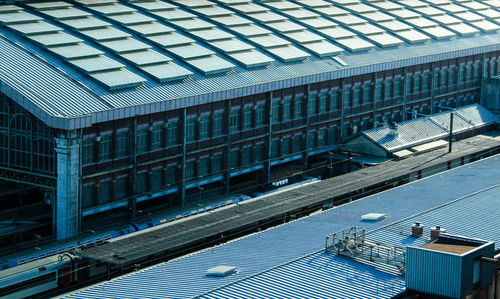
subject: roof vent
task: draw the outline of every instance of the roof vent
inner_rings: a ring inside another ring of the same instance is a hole
[[[388,135],[393,138],[397,138],[398,136],[398,125],[394,122],[390,122],[389,125],[389,133]]]
[[[237,272],[237,268],[232,266],[218,266],[208,269],[206,274],[207,276],[226,277],[233,274]]]
[[[417,222],[414,222],[416,223],[412,225],[412,236],[417,237],[421,236],[423,235],[423,231],[424,227],[421,223]]]
[[[386,214],[380,213],[369,213],[361,216],[361,220],[364,221],[379,221],[384,219],[387,217]]]
[[[446,233],[447,230],[437,225],[432,227],[431,228],[430,235],[431,239],[439,239],[440,232],[441,233]]]

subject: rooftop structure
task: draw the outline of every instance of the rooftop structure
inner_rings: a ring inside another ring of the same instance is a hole
[[[357,136],[353,137],[345,143],[344,148],[349,148],[356,152],[366,154],[385,157],[397,156],[398,152],[447,137],[450,133],[450,114],[454,113],[453,124],[453,135],[457,135],[482,128],[491,125],[495,125],[499,118],[479,105],[475,104],[468,106],[462,107],[431,115],[420,117],[401,123],[385,126],[363,131]]]
[[[430,243],[430,226],[440,225],[452,233],[495,242],[494,250],[498,252],[500,248],[499,218],[492,212],[498,205],[499,186],[487,179],[499,172],[500,156],[489,158],[353,202],[219,246],[207,249],[197,253],[106,282],[63,296],[63,298],[89,298],[129,296],[133,293],[142,296],[163,296],[171,298],[197,297],[204,298],[244,297],[249,298],[267,297],[271,298],[332,297],[365,298],[390,298],[405,291],[405,279],[396,268],[326,253],[324,249],[324,236],[351,226],[365,227],[368,239],[396,246],[421,246]],[[218,265],[232,266],[238,269],[237,273],[224,277],[213,277],[205,276],[207,270]],[[372,212],[385,213],[387,217],[379,221],[363,221],[361,216]],[[424,224],[424,234],[418,237],[412,236],[411,227],[416,220]],[[464,176],[469,183],[463,184]],[[439,186],[450,186],[445,189]]]

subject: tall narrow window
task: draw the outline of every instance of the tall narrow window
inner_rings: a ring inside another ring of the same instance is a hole
[[[284,137],[281,142],[281,154],[284,155],[290,154],[290,139],[292,139],[288,136],[286,137]]]
[[[352,86],[348,85],[345,85],[343,89],[343,106],[344,108],[348,108],[352,107],[351,96]]]
[[[151,174],[151,190],[154,191],[160,190],[162,187],[162,170],[161,168],[157,168],[153,170]]]
[[[301,152],[302,150],[302,136],[304,135],[298,134],[293,136],[293,151],[296,152]]]
[[[322,114],[327,112],[328,94],[328,92],[326,91],[324,91],[319,94],[319,113]]]
[[[82,204],[83,208],[88,208],[96,205],[96,201],[94,189],[95,189],[95,185],[93,183],[83,184],[82,195]]]
[[[185,177],[187,180],[192,179],[195,177],[196,165],[196,160],[188,160],[190,161],[186,161],[185,168]]]
[[[402,90],[402,77],[400,76],[395,76],[394,81],[394,97],[400,97],[402,93],[401,88]]]
[[[424,71],[422,75],[422,91],[429,91],[430,88],[429,83],[429,77],[430,73],[427,69],[427,71]]]
[[[238,132],[240,127],[240,107],[235,107],[231,109],[230,118],[231,130],[231,134],[232,133]]]
[[[273,123],[279,123],[280,119],[280,101],[278,100],[273,100],[272,103],[272,119]]]
[[[355,84],[353,87],[353,106],[357,106],[361,105],[361,84]]]
[[[464,64],[460,64],[458,68],[458,73],[457,77],[458,84],[462,84],[464,82],[465,66]]]
[[[413,88],[412,83],[413,75],[412,73],[408,73],[405,77],[405,84],[406,94],[411,94],[413,93],[412,86]]]
[[[209,161],[208,157],[203,157],[198,160],[198,177],[203,177],[208,175],[209,165]]]
[[[336,88],[331,91],[330,108],[330,110],[333,111],[338,110],[339,106],[338,104],[339,92],[338,88]]]
[[[381,100],[382,92],[382,80],[377,80],[375,84],[375,92],[374,97],[376,102],[377,102]]]
[[[168,123],[168,145],[171,146],[179,144],[179,135],[178,120],[170,120]]]
[[[241,162],[242,166],[245,166],[252,163],[252,147],[250,146],[246,146],[242,148]]]
[[[100,135],[99,152],[99,160],[102,161],[110,160],[112,157],[112,150],[111,152],[112,146],[112,134],[110,133],[106,133],[108,134],[104,134]]]
[[[96,136],[93,135],[89,136],[85,136],[83,140],[82,149],[82,159],[83,165],[87,165],[92,163],[94,162],[95,152],[95,137]]]
[[[474,64],[473,69],[474,69],[473,74],[473,80],[476,81],[480,79],[481,77],[481,63],[480,61],[476,61]]]
[[[371,91],[371,83],[369,82],[365,82],[363,86],[363,103],[366,104],[372,102]]]
[[[102,204],[107,203],[111,201],[111,192],[112,188],[111,184],[111,180],[104,180],[106,181],[101,181],[99,185],[99,194],[98,201],[99,199],[99,204]]]
[[[282,117],[283,115],[283,121],[287,121],[291,119],[291,98],[287,98],[283,100],[283,112]]]
[[[449,67],[448,76],[448,86],[452,86],[455,85],[455,67]]]
[[[187,142],[192,142],[196,140],[196,117],[194,116],[189,116],[186,120],[185,136]]]
[[[432,81],[433,81],[433,89],[438,89],[439,87],[439,82],[440,76],[439,69],[434,69]]]
[[[172,165],[168,165],[166,171],[166,180],[168,185],[172,185],[176,183],[177,182],[178,166],[177,164],[170,164]]]
[[[279,156],[279,139],[275,138],[277,139],[273,139],[271,143],[271,157],[274,158]]]
[[[337,144],[338,142],[338,128],[335,126],[331,127],[329,127],[329,135],[328,140],[329,138],[329,144]]]
[[[209,131],[210,117],[208,113],[200,116],[199,127],[199,133],[200,139],[205,139],[209,138]]]
[[[442,88],[447,86],[448,82],[448,70],[449,69],[445,68],[441,70],[440,75],[440,87]]]
[[[116,178],[114,186],[115,194],[115,200],[119,200],[125,198],[128,194],[128,177],[126,176],[121,176]]]
[[[223,135],[223,131],[224,127],[223,124],[224,120],[224,116],[222,111],[216,111],[214,115],[213,116],[213,136],[219,136]]]
[[[156,123],[153,125],[152,136],[152,150],[156,150],[161,148],[163,144],[163,136],[164,138],[163,129],[163,123]]]
[[[140,153],[144,153],[148,151],[148,135],[147,126],[143,126],[137,129],[136,143],[137,141],[137,153],[142,154]]]
[[[135,188],[136,194],[140,194],[146,192],[147,190],[147,171],[142,171],[138,173],[137,173],[136,177]]]
[[[414,76],[414,82],[413,89],[414,93],[420,93],[421,91],[421,73],[416,73]]]
[[[473,70],[472,70],[473,68],[472,63],[468,63],[465,67],[466,71],[466,82],[469,82],[473,80]]]
[[[256,108],[256,118],[255,122],[256,127],[260,127],[264,125],[265,123],[265,105],[262,101],[261,103],[257,103]]]
[[[317,111],[317,98],[316,94],[310,94],[308,100],[308,116],[316,115]]]
[[[303,117],[302,109],[303,101],[303,96],[301,95],[299,95],[294,98],[294,117],[295,119]]]
[[[264,144],[262,143],[256,143],[254,147],[254,160],[257,161],[261,161],[263,160],[263,156]]]
[[[128,129],[122,129],[117,131],[116,136],[116,154],[117,158],[127,157],[129,153],[129,133]]]
[[[211,173],[213,174],[217,174],[221,172],[223,164],[222,154],[220,153],[215,153],[212,157],[212,169]]]
[[[237,168],[239,165],[239,149],[235,149],[231,150],[230,154],[229,167],[232,168]]]
[[[315,131],[310,131],[308,132],[307,141],[307,149],[311,149],[315,147]]]
[[[243,115],[243,121],[242,128],[243,130],[247,130],[251,129],[252,125],[252,121],[253,107],[249,105],[245,105],[247,106],[244,106]]]

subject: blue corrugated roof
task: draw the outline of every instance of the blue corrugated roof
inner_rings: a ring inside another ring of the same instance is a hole
[[[321,252],[326,235],[351,226],[360,226],[370,231],[368,238],[398,245],[412,243],[406,233],[410,228],[410,224],[417,219],[429,227],[437,224],[449,229],[453,233],[488,239],[500,237],[500,219],[492,212],[500,203],[499,188],[495,188],[490,191],[480,192],[496,184],[495,178],[500,175],[500,156],[495,156],[350,203],[216,247],[109,281],[64,297],[69,298],[127,298],[140,297],[183,298],[199,296],[206,293],[208,298],[246,297],[286,298],[290,297],[329,298],[388,298],[404,290],[403,278],[382,269],[377,269],[346,258],[325,255]],[[238,267],[238,273],[225,278],[205,277],[206,270],[217,265],[228,265]],[[370,212],[386,213],[388,217],[380,222],[361,222],[360,216]]]
[[[193,72],[190,79],[173,82],[163,82],[122,58],[121,53],[126,49],[110,49],[80,32],[74,27],[67,25],[74,22],[37,9],[37,5],[26,6],[25,11],[33,15],[32,19],[43,18],[45,23],[58,26],[69,36],[76,37],[121,63],[129,70],[147,80],[140,87],[112,91],[52,53],[53,48],[40,46],[21,34],[10,31],[7,27],[14,18],[16,13],[0,15],[0,23],[5,21],[7,25],[0,28],[0,36],[22,46],[14,47],[6,43],[0,43],[0,52],[13,52],[17,56],[24,56],[19,64],[12,60],[4,61],[5,70],[0,73],[0,81],[14,89],[15,99],[29,108],[36,101],[42,102],[41,111],[31,110],[40,118],[48,122],[47,118],[59,118],[59,126],[67,128],[82,127],[98,122],[140,114],[199,104],[203,102],[225,99],[364,73],[498,50],[500,34],[485,31],[473,36],[465,37],[456,36],[448,40],[431,40],[416,46],[406,43],[399,47],[383,48],[374,45],[369,51],[353,53],[344,48],[339,56],[346,62],[345,67],[329,57],[318,57],[312,49],[314,44],[301,44],[286,35],[292,26],[279,26],[275,23],[267,23],[259,17],[241,13],[242,6],[236,6],[217,1],[207,1],[204,5],[216,10],[224,8],[227,13],[265,29],[275,36],[283,39],[297,49],[305,52],[309,58],[298,62],[286,62],[282,48],[266,48],[253,42],[235,28],[222,25],[219,14],[212,15],[196,6],[190,7],[174,1],[175,5],[182,5],[174,13],[164,14],[170,10],[155,11],[133,3],[122,3],[110,5],[108,10],[76,2],[73,8],[82,11],[82,19],[88,14],[92,15],[88,22],[99,20],[99,27],[107,27],[120,30],[130,35],[129,42],[120,43],[130,47],[132,42],[151,48],[174,59],[170,63],[186,69],[186,73]],[[212,46],[183,25],[186,21],[171,20],[178,17],[179,11],[184,14],[182,18],[211,27],[216,26],[219,32],[225,32],[220,37],[248,44],[261,54],[272,57],[273,63],[267,67],[247,68],[230,55]],[[326,41],[332,45],[342,47],[342,40],[326,36],[319,31],[325,28],[316,26],[334,26],[355,31],[347,25],[335,25],[335,17],[326,15],[319,9],[302,4],[298,11],[281,12],[270,4],[258,2],[264,9],[279,15],[295,28],[306,28],[301,33]],[[226,72],[226,67],[211,67],[208,76],[197,70],[196,65],[178,56],[179,52],[169,46],[161,47],[155,39],[160,36],[168,37],[173,29],[177,36],[189,37],[193,43],[205,48],[218,58],[226,61],[225,65],[234,65],[231,71]],[[24,88],[17,88],[22,79],[12,81],[12,75],[29,73],[31,69],[39,69],[50,65],[62,71],[54,77],[69,77],[75,81],[56,81],[53,76],[43,76],[45,72],[33,77],[33,81]],[[118,20],[121,15],[135,10],[132,16],[141,16],[141,25],[150,24],[155,28],[166,28],[165,35],[142,35],[131,29],[135,23],[128,24],[127,18]],[[82,86],[92,91],[67,100],[69,105],[58,105],[59,113],[55,113],[56,107],[54,103],[61,99],[60,94]],[[378,25],[370,16],[354,10],[349,13],[367,24]],[[317,18],[328,22],[313,22],[309,19],[300,19],[304,11],[321,15]],[[403,21],[396,11],[391,10],[384,12]],[[78,103],[90,102],[89,108],[79,108]],[[83,117],[90,112],[92,117],[83,121],[74,119]],[[37,55],[43,60],[34,59],[26,53]],[[101,113],[119,108],[121,112]],[[394,33],[387,31],[395,39],[399,32]],[[160,9],[175,8],[173,4]],[[49,85],[53,86],[41,93]],[[128,84],[116,86],[133,86]]]

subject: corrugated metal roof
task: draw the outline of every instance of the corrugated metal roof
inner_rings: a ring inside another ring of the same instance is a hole
[[[279,81],[282,88],[375,71],[394,68],[393,61],[400,60],[397,67],[498,50],[500,46],[496,41],[500,38],[500,34],[494,32],[494,24],[487,21],[496,15],[490,13],[484,21],[470,21],[462,19],[461,24],[478,28],[483,32],[466,38],[455,37],[446,42],[437,41],[443,36],[437,33],[436,38],[416,48],[407,43],[395,48],[399,41],[395,35],[411,43],[424,41],[430,37],[420,31],[400,30],[402,25],[385,27],[388,31],[376,36],[357,35],[348,40],[339,37],[338,32],[344,32],[352,24],[366,24],[377,25],[378,21],[371,15],[386,16],[368,1],[363,1],[362,5],[352,5],[350,13],[329,4],[311,5],[306,2],[292,5],[300,7],[281,11],[272,5],[251,3],[236,5],[232,2],[206,1],[202,9],[180,2],[181,7],[172,4],[164,5],[160,1],[146,4],[109,2],[105,5],[94,5],[88,1],[81,1],[74,4],[62,3],[64,7],[50,12],[36,3],[23,11],[19,8],[5,5],[4,13],[0,14],[0,24],[33,23],[43,18],[46,23],[66,28],[63,33],[86,40],[91,39],[78,31],[87,28],[114,28],[128,32],[137,32],[129,39],[121,39],[96,45],[96,50],[110,54],[152,48],[161,53],[175,53],[178,57],[172,62],[189,69],[192,80],[203,82],[204,99],[217,100],[248,95],[258,90],[263,92],[276,89],[275,82]],[[176,104],[152,105],[153,110],[172,106],[183,107],[197,102],[202,95],[195,89],[191,89],[192,81],[161,82],[151,77],[140,87],[111,91],[54,55],[16,34],[0,25],[0,34],[12,42],[21,44],[24,49],[0,49],[0,51],[27,51],[39,56],[52,66],[59,69],[75,81],[107,99],[113,106],[101,111],[172,100]],[[253,63],[242,62],[239,57],[225,56],[223,51],[206,43],[200,33],[192,30],[202,28],[216,28],[216,32],[224,32],[225,36],[236,34],[241,35],[241,41],[262,47],[257,52],[276,55],[279,59],[273,62],[275,67],[256,70]],[[220,85],[219,78],[194,66],[190,67],[186,56],[171,46],[193,43],[198,50],[204,48],[230,63],[239,65],[226,75],[225,84]],[[52,119],[51,121],[67,128],[75,128],[88,125],[88,121],[81,121],[74,118],[85,117],[86,109],[66,119]],[[278,22],[257,21],[241,12],[246,10],[272,13],[286,20]],[[145,113],[152,110],[134,107],[120,113],[101,113],[99,121]],[[401,24],[408,24],[404,9],[393,8],[387,12]],[[290,44],[297,53],[290,55],[283,49],[262,49],[276,46],[279,38],[284,40],[278,44]],[[61,20],[53,12],[70,10],[79,13],[68,20]],[[330,56],[339,53],[347,65],[343,66],[333,63]],[[48,82],[41,80],[29,92],[36,97],[39,86],[45,86]],[[308,43],[315,34],[320,38],[330,39],[322,43]],[[20,104],[29,102],[21,89],[17,91]],[[36,115],[45,121],[56,116],[45,110],[45,115]],[[15,72],[26,72],[13,62],[8,68]],[[130,15],[142,25],[129,25]],[[271,34],[267,37],[253,38],[253,43],[247,36]],[[175,30],[167,26],[173,19],[178,26]],[[418,19],[427,24],[431,21],[424,16]],[[489,11],[499,13],[496,7],[490,6]],[[295,30],[303,31],[293,34],[281,34]],[[60,85],[58,89],[69,89],[68,85]],[[343,20],[343,25],[337,25],[336,19]],[[365,13],[367,7],[376,13]],[[283,5],[287,7],[291,4],[285,1]],[[49,49],[54,53],[61,49]],[[140,75],[140,70],[131,68]],[[370,38],[377,46],[369,43]],[[434,30],[444,31],[435,26]],[[466,11],[472,10],[464,5]],[[303,25],[310,28],[305,31]],[[449,12],[450,17],[456,13]],[[326,27],[331,28],[322,33]],[[423,7],[431,7],[424,3]],[[225,16],[220,16],[223,10]]]
[[[370,239],[400,245],[415,244],[414,239],[405,235],[415,219],[421,220],[427,227],[438,224],[449,229],[449,232],[487,239],[500,237],[500,218],[493,212],[500,203],[500,187],[495,187],[489,191],[480,192],[495,184],[491,179],[500,175],[500,155],[492,157],[350,203],[237,240],[115,279],[68,295],[63,298],[125,298],[138,297],[185,298],[203,295],[207,298],[305,298],[390,298],[404,290],[404,279],[385,268],[375,268],[353,260],[321,253],[326,235],[351,226],[358,226],[366,228]],[[226,265],[238,267],[238,273],[222,278],[206,277],[206,270],[217,265]],[[386,213],[387,219],[377,222],[361,222],[360,216],[370,212]],[[438,223],[430,218],[439,219]],[[301,193],[299,189],[293,191]]]
[[[361,133],[372,140],[388,152],[398,151],[409,147],[443,138],[449,134],[450,111],[440,113],[415,119],[401,123],[397,125],[397,136],[392,135],[389,126],[380,127],[364,131]],[[454,108],[453,132],[458,133],[477,128],[497,122],[499,118],[478,104],[475,104],[455,109]]]

